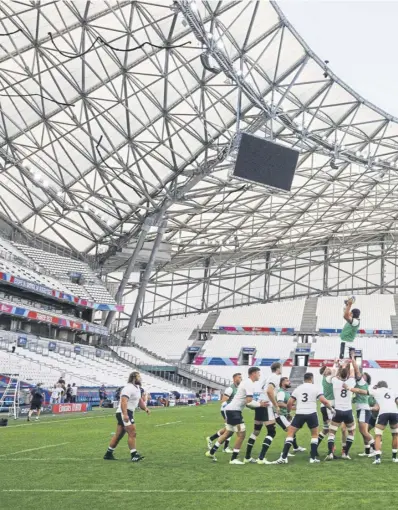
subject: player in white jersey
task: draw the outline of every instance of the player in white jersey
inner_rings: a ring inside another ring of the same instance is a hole
[[[331,411],[332,415],[334,411],[331,403],[324,397],[322,389],[314,385],[314,377],[312,373],[306,373],[304,377],[304,383],[297,387],[293,392],[288,402],[287,407],[289,413],[295,403],[296,407],[296,413],[288,429],[283,451],[280,458],[274,463],[279,464],[288,464],[288,454],[291,447],[293,445],[294,437],[297,431],[307,424],[311,432],[311,444],[310,463],[319,463],[319,459],[316,459],[317,453],[318,442],[319,424],[317,412],[317,402],[318,400]]]
[[[348,433],[346,441],[346,445],[343,451],[342,458],[350,461],[349,451],[354,441],[354,439],[356,424],[353,416],[352,407],[352,402],[351,393],[348,391],[347,386],[355,386],[355,378],[349,378],[350,370],[349,365],[340,369],[337,376],[328,378],[327,381],[333,384],[334,404],[336,413],[329,427],[328,446],[328,454],[325,460],[334,460],[334,456],[333,454],[335,443],[335,438],[337,430],[344,424],[346,425]]]
[[[236,373],[232,376],[233,384],[225,389],[223,395],[221,399],[221,415],[223,419],[224,423],[226,423],[226,418],[225,409],[229,402],[231,402],[237,391],[240,384],[242,380],[242,376],[240,373]],[[223,435],[226,431],[225,425],[224,428],[219,430],[214,434],[206,438],[209,450],[213,447],[213,442]],[[224,443],[224,453],[233,453],[229,446],[230,439],[226,439]]]
[[[115,435],[112,438],[107,451],[104,456],[104,460],[115,460],[113,453],[118,444],[127,431],[128,436],[128,445],[130,450],[132,462],[137,462],[145,459],[136,451],[136,426],[134,420],[134,411],[138,406],[148,414],[151,414],[142,398],[141,391],[141,377],[139,372],[135,371],[130,374],[127,385],[121,390],[120,397],[120,401],[116,413],[117,426]]]
[[[394,463],[398,463],[397,455],[398,451],[398,411],[397,407],[398,403],[398,393],[388,387],[387,383],[384,381],[379,381],[373,389],[363,390],[356,388],[349,388],[351,392],[358,394],[366,394],[374,397],[379,407],[379,413],[375,427],[375,452],[369,456],[375,456],[376,458],[373,464],[381,464],[381,444],[382,436],[387,425],[389,425],[392,433],[392,459]]]
[[[268,402],[263,401],[259,402],[253,400],[253,396],[255,391],[255,387],[254,383],[258,381],[260,377],[260,369],[257,367],[250,367],[248,371],[248,379],[240,383],[239,387],[233,399],[225,408],[226,420],[226,431],[205,455],[216,461],[215,454],[222,443],[236,432],[237,436],[230,464],[245,464],[238,459],[240,449],[245,437],[245,425],[242,413],[243,409],[247,406],[253,409],[268,406]]]
[[[267,433],[262,445],[261,451],[256,463],[261,464],[269,464],[265,457],[268,450],[271,445],[273,440],[276,435],[276,419],[274,411],[278,414],[281,412],[277,400],[277,394],[280,386],[280,382],[282,371],[282,364],[278,362],[274,362],[271,366],[271,375],[263,382],[262,391],[260,395],[260,401],[264,401],[268,403],[267,407],[255,410],[255,424],[253,433],[250,437],[247,448],[246,457],[246,462],[252,462],[251,455],[251,448],[253,448],[255,438],[259,433],[263,424],[267,427]]]

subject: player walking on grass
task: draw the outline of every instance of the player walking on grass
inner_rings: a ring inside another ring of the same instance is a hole
[[[341,340],[340,351],[340,359],[344,359],[345,345],[347,342],[351,343],[355,340],[360,324],[360,310],[356,308],[351,310],[352,305],[356,298],[352,297],[345,301],[344,318],[346,322],[340,335]]]
[[[359,454],[359,456],[369,456],[375,445],[375,441],[369,432],[369,424],[371,413],[369,403],[369,393],[363,394],[356,393],[353,400],[356,408],[359,431],[362,435],[365,447],[364,452]],[[371,376],[365,372],[361,375],[360,371],[355,359],[355,354],[352,354],[351,361],[355,374],[356,383],[355,388],[363,390],[367,392],[371,383]]]
[[[323,396],[323,391],[314,385],[314,378],[312,373],[306,373],[304,377],[304,383],[297,387],[293,392],[287,404],[287,411],[290,412],[294,404],[296,404],[296,414],[288,428],[287,435],[281,457],[274,463],[279,464],[288,464],[288,454],[290,449],[293,445],[295,433],[300,430],[306,423],[311,432],[311,442],[310,463],[319,463],[320,461],[316,458],[318,445],[319,424],[317,412],[317,401],[319,400],[333,415],[334,411],[329,401]]]
[[[398,463],[397,452],[398,454],[398,411],[397,407],[398,403],[398,395],[394,390],[390,389],[385,381],[379,381],[376,386],[372,389],[365,390],[351,387],[349,390],[358,395],[370,395],[374,397],[379,407],[379,415],[375,427],[375,451],[369,456],[375,456],[376,458],[373,464],[381,464],[381,446],[382,436],[387,425],[390,426],[392,437],[392,460],[394,463]]]
[[[349,451],[353,443],[356,426],[352,411],[352,404],[351,395],[346,386],[354,386],[355,382],[355,379],[349,379],[349,365],[340,369],[337,376],[327,378],[327,382],[332,382],[336,413],[331,422],[329,427],[328,446],[328,454],[325,460],[334,460],[335,435],[338,429],[344,424],[346,425],[348,432],[346,443],[346,445],[343,449],[342,459],[351,460],[349,456]]]
[[[239,373],[235,373],[233,376],[233,384],[227,388],[225,390],[221,400],[221,415],[225,424],[226,420],[225,408],[233,399],[235,395],[242,380],[242,375]],[[226,431],[225,425],[224,428],[218,431],[210,437],[207,437],[207,442],[209,451],[213,446],[213,442],[223,435]],[[224,453],[234,453],[229,447],[230,437],[224,441]]]
[[[143,400],[141,394],[141,377],[139,372],[135,371],[130,374],[127,385],[121,391],[119,405],[116,412],[117,427],[114,435],[104,456],[104,460],[116,460],[113,454],[115,449],[126,432],[128,435],[128,446],[130,450],[131,458],[131,462],[137,462],[145,459],[136,451],[136,427],[134,419],[134,411],[138,406],[148,414],[150,413]]]
[[[254,409],[268,406],[268,402],[258,402],[253,400],[253,396],[255,391],[255,383],[260,379],[260,369],[257,367],[251,367],[248,371],[248,379],[240,383],[239,387],[232,401],[225,407],[226,419],[226,431],[216,442],[212,447],[211,450],[206,452],[206,456],[216,460],[215,454],[220,446],[236,432],[237,436],[230,464],[244,465],[238,458],[240,449],[245,437],[245,424],[243,418],[242,412],[245,406]]]

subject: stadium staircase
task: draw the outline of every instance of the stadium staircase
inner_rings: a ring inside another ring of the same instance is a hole
[[[307,299],[304,307],[300,329],[300,333],[309,334],[315,333],[317,324],[317,318],[316,313],[318,301],[318,297],[313,297]]]
[[[396,294],[394,294],[394,302],[396,315],[392,315],[391,318],[391,324],[393,335],[394,336],[398,336],[398,295]]]
[[[306,366],[295,366],[291,368],[290,376],[291,386],[292,390],[293,390],[303,383],[305,373],[307,372],[308,367]]]
[[[190,345],[193,347],[200,347],[200,351],[197,353],[200,354],[204,346],[205,342],[209,339],[209,335],[198,335],[199,330],[196,327],[192,332],[188,340],[194,342]],[[221,312],[210,312],[205,321],[200,329],[201,331],[208,332],[212,330]],[[181,359],[182,361],[185,356],[186,352],[184,352]]]

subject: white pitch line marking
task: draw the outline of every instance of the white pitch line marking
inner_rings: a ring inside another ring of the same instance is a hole
[[[174,422],[169,422],[161,424],[154,425],[156,426],[154,427],[158,427],[165,426],[175,424],[182,423],[182,421],[176,421]]]
[[[111,489],[107,488],[105,492],[116,493],[133,493],[137,494],[141,493],[178,494],[176,493],[191,494],[201,494],[205,493],[212,494],[217,494],[221,493],[226,494],[286,494],[324,494],[328,493],[341,494],[373,494],[377,493],[392,494],[397,494],[398,490],[370,490],[366,489],[362,490],[308,490],[303,489],[291,490],[278,490],[272,489],[268,490],[264,489],[255,490],[203,490],[173,489],[169,490],[157,489]],[[0,489],[1,493],[97,493],[103,489],[103,486],[93,489]]]
[[[4,431],[9,430],[15,427],[24,427],[26,426],[35,427],[38,425],[44,425],[74,421],[83,420],[93,419],[97,419],[113,417],[115,415],[112,413],[108,413],[110,414],[99,416],[94,416],[78,418],[73,418],[67,419],[63,418],[56,420],[41,421],[32,423],[28,423],[15,425],[10,425],[10,427],[5,428]]]
[[[50,448],[52,448],[69,444],[69,442],[65,442],[63,443],[52,445],[47,445],[35,448],[23,450],[21,451],[13,452],[1,455],[0,456],[1,458],[15,455],[23,453],[35,451]]]

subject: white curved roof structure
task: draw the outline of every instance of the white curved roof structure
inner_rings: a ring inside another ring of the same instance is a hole
[[[267,251],[288,252],[293,249],[357,240],[365,243],[383,236],[394,237],[398,213],[394,205],[398,194],[398,120],[365,100],[338,79],[297,34],[275,2],[253,1],[188,2],[128,1],[65,2],[44,1],[0,3],[0,216],[20,228],[87,254],[103,250],[106,257],[138,235],[145,218],[161,210],[169,218],[164,239],[172,245],[172,259],[167,267],[194,267],[210,256],[225,255],[233,263],[255,258]],[[291,193],[270,195],[254,185],[245,185],[228,177],[231,144],[238,130],[274,139],[301,151]]]

